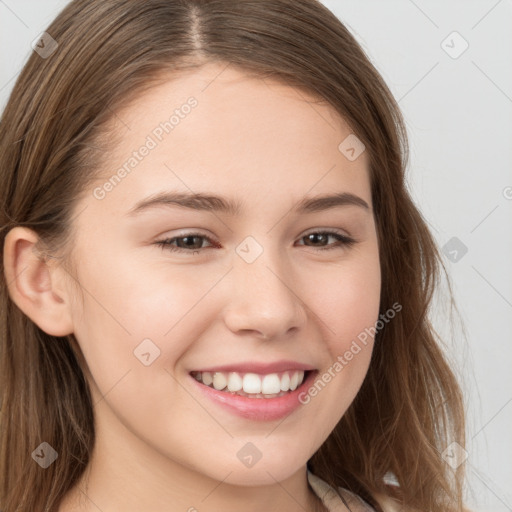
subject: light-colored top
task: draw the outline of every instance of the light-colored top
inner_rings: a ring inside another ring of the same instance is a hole
[[[376,512],[374,508],[361,498],[354,493],[342,487],[338,487],[338,492],[321,478],[315,475],[308,470],[307,475],[309,484],[315,493],[320,499],[329,512]],[[381,496],[378,501],[384,511],[394,512],[399,510],[397,504],[389,498]]]
[[[368,504],[358,496],[350,491],[338,486],[339,493],[321,478],[308,471],[307,474],[309,483],[315,493],[321,500],[324,506],[331,512],[375,512],[375,509]]]

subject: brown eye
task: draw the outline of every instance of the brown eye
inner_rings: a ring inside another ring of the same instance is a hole
[[[321,231],[319,232],[312,232],[302,237],[301,240],[306,240],[308,243],[303,244],[309,247],[318,248],[318,250],[328,250],[344,246],[350,246],[357,242],[348,236],[332,231]],[[335,244],[327,244],[330,237],[334,238],[339,242]]]
[[[156,244],[164,249],[167,249],[171,251],[184,252],[188,252],[196,255],[202,248],[203,240],[213,241],[208,237],[199,233],[190,233],[178,237],[174,237],[157,242]],[[175,241],[177,245],[174,245]]]

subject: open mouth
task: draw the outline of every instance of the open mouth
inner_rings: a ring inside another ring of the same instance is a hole
[[[215,390],[235,395],[251,398],[267,399],[280,397],[286,395],[295,390],[301,385],[311,372],[302,370],[288,370],[286,371],[264,374],[237,372],[203,372],[195,371],[191,372],[191,376],[195,378],[200,383]]]

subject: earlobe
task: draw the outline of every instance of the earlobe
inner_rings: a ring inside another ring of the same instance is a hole
[[[39,238],[35,232],[27,228],[15,227],[7,234],[4,246],[4,271],[10,297],[17,306],[35,323],[48,334],[55,336],[65,336],[74,332],[68,292],[63,285],[65,280],[63,275],[65,271],[56,264],[52,264],[42,256],[35,248]]]

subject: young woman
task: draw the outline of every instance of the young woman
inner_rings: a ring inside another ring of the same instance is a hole
[[[406,188],[407,138],[399,109],[384,82],[342,23],[316,0],[73,0],[42,35],[15,86],[0,123],[1,236],[2,246],[1,326],[0,509],[4,511],[222,511],[418,510],[434,512],[462,511],[463,465],[448,459],[465,446],[461,391],[439,347],[427,313],[442,265],[433,239]]]

